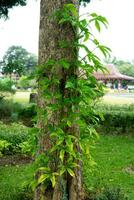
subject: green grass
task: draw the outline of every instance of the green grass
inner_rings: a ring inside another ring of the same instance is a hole
[[[16,102],[21,103],[25,103],[23,104],[29,103],[29,100],[30,92],[16,92],[14,96],[13,97],[13,101]]]
[[[120,104],[118,105],[124,104],[128,104],[126,105],[130,104],[134,104],[134,98],[119,97],[109,96],[104,96],[102,100],[102,103],[109,104],[114,104],[112,105],[116,104]]]
[[[134,98],[121,97],[111,96],[104,96],[101,100],[100,98],[100,102],[107,104],[121,104],[119,105],[124,104],[128,104],[126,105],[130,104],[134,104]],[[29,103],[29,100],[30,92],[26,91],[28,92],[16,92],[14,96],[13,95],[13,100],[14,102],[23,103]]]
[[[91,172],[90,162],[86,159],[84,161],[84,178],[85,184],[88,190],[95,190],[100,191],[104,186],[115,187],[119,187],[128,195],[130,200],[134,200],[134,174],[129,174],[124,170],[128,167],[134,165],[134,138],[127,136],[114,136],[108,135],[110,136],[101,136],[100,140],[96,143],[96,148],[91,151],[95,161],[96,161],[97,165],[93,167]],[[20,200],[19,195],[22,191],[22,187],[24,182],[32,179],[32,175],[34,170],[33,166],[30,163],[29,165],[25,165],[18,167],[19,166],[7,167],[0,167],[0,199],[5,200]]]
[[[88,190],[93,190],[91,189],[95,188],[99,191],[100,190],[105,186],[112,187],[121,187],[125,194],[127,194],[130,199],[130,200],[134,200],[134,174],[130,174],[125,171],[126,168],[130,166],[134,165],[134,138],[127,136],[101,136],[101,138],[98,142],[95,149],[93,150],[92,151],[93,156],[97,164],[92,172],[89,166],[89,162],[85,159],[84,166],[84,171],[85,183]]]
[[[30,181],[32,180],[32,176],[34,169],[34,167],[30,164],[26,164],[28,165],[16,166],[12,166],[0,167],[0,200],[24,200],[24,199],[21,194],[22,194],[23,190],[23,185],[24,185],[26,181]]]

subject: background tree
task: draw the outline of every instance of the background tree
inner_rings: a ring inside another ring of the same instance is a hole
[[[34,71],[34,68],[37,64],[37,57],[34,55],[30,53],[25,49],[20,46],[11,46],[7,51],[4,56],[2,61],[1,68],[3,73],[7,75],[11,75],[12,73],[16,74],[20,76],[23,74],[26,75],[30,74],[30,72]]]
[[[115,64],[118,69],[121,73],[125,75],[132,76],[134,77],[134,64],[129,62],[123,61],[120,62]]]
[[[13,8],[15,6],[20,6],[18,5],[23,6],[27,5],[26,4],[26,1],[28,0],[1,0],[0,3],[0,19],[2,17],[7,18],[8,16],[9,9]]]
[[[113,57],[106,59],[103,61],[107,64],[111,63],[115,65],[115,66],[120,72],[121,73],[125,75],[132,76],[134,77],[134,63],[133,59],[132,61],[127,61],[119,59],[115,57],[111,58]]]
[[[2,17],[7,18],[8,17],[8,13],[10,9],[16,6],[20,6],[18,5],[23,6],[25,6],[27,2],[27,0],[5,0],[7,1],[2,0],[1,2],[0,0],[0,19]],[[85,2],[83,3],[88,3],[92,0],[80,0],[80,3]]]
[[[15,90],[13,81],[9,80],[11,79],[6,78],[4,79],[0,79],[0,101],[4,99],[3,98],[15,93]]]
[[[37,88],[37,84],[36,79],[34,79],[30,80],[27,76],[21,76],[18,82],[17,83],[17,87],[22,89],[26,89],[30,88],[33,89]]]

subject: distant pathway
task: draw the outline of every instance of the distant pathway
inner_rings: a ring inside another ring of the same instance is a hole
[[[111,97],[109,96],[113,97],[117,97],[118,99],[118,97],[129,98],[134,98],[134,94],[132,93],[116,93],[118,94],[114,93],[109,93],[104,96],[106,96]]]

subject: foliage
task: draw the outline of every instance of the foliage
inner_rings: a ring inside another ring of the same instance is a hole
[[[36,117],[37,113],[36,108],[36,104],[32,103],[27,105],[20,103],[13,102],[12,100],[10,100],[4,99],[0,101],[0,120],[4,122],[8,122],[8,123],[20,121],[21,122],[27,126],[28,126],[32,127],[34,123],[34,117]]]
[[[0,140],[0,158],[4,153],[5,155],[8,151],[9,153],[9,151],[11,144],[12,143],[10,143],[5,140]]]
[[[103,192],[101,192],[103,193],[96,196],[94,200],[128,200],[128,199],[122,192],[120,188],[105,188]]]
[[[44,183],[46,187],[51,184],[53,188],[56,182],[57,176],[63,176],[63,174],[70,174],[70,176],[75,176],[75,169],[79,166],[78,163],[81,162],[81,153],[86,154],[89,159],[89,149],[85,139],[88,133],[92,138],[97,137],[96,131],[92,125],[87,124],[85,119],[80,117],[86,113],[88,108],[90,111],[90,118],[93,118],[92,106],[96,98],[103,94],[103,87],[101,83],[98,83],[93,75],[94,70],[105,70],[100,60],[96,55],[94,51],[88,49],[84,42],[89,41],[94,45],[95,49],[99,49],[104,56],[110,55],[109,54],[110,49],[100,44],[91,32],[91,27],[95,26],[99,33],[101,29],[101,25],[107,26],[108,22],[105,18],[94,13],[90,14],[88,19],[79,19],[76,8],[73,4],[65,4],[63,8],[59,10],[55,13],[54,18],[61,27],[70,24],[75,34],[75,39],[69,42],[67,41],[59,41],[59,46],[61,49],[67,48],[72,49],[75,55],[72,60],[68,60],[65,58],[58,60],[49,60],[38,68],[37,77],[40,81],[38,86],[42,89],[43,93],[41,97],[45,99],[45,105],[44,110],[42,107],[38,109],[38,113],[41,118],[40,120],[44,122],[43,128],[39,130],[40,136],[44,133],[44,126],[47,126],[52,147],[37,158],[38,161],[44,160],[43,164],[40,162],[40,168],[38,169],[41,175],[40,176],[36,183],[32,183],[36,186]],[[53,125],[50,120],[53,113],[58,113],[65,110],[68,112],[63,113],[59,125]],[[83,49],[85,53],[85,56],[78,59],[76,49],[80,50]],[[55,72],[55,71],[59,71],[63,71],[65,75],[61,81]],[[80,128],[82,137],[78,134],[73,132],[75,126]],[[50,167],[52,161],[56,167]],[[82,143],[83,139],[85,142],[83,146]],[[44,76],[49,72],[49,76]],[[79,33],[75,30],[79,29]],[[56,91],[52,89],[56,87]],[[78,148],[82,149],[78,152]]]
[[[120,187],[121,193],[125,194],[132,200],[134,195],[133,185],[134,179],[134,175],[129,173],[125,172],[125,168],[134,164],[134,156],[133,158],[134,151],[134,138],[129,136],[113,136],[109,135],[107,136],[101,136],[101,139],[97,141],[96,149],[91,147],[92,154],[94,155],[97,164],[92,168],[91,167],[88,160],[85,155],[83,159],[83,164],[84,182],[89,193],[90,200],[95,200],[96,196],[100,196],[106,192],[102,191],[109,191],[113,194]],[[0,193],[0,199],[7,200],[24,200],[26,197],[26,200],[32,200],[31,195],[32,197],[31,189],[30,191],[26,184],[32,181],[32,177],[36,167],[31,164],[26,165],[8,166],[0,167],[0,178],[1,182]],[[88,136],[89,140],[89,147],[90,145],[90,136]]]
[[[17,103],[14,103],[10,100],[4,99],[0,101],[0,120],[1,120],[5,121],[3,120],[11,121],[13,120],[14,121],[13,119],[16,113],[17,116],[16,117],[18,116],[20,111],[23,109],[21,104]]]
[[[103,114],[103,118],[101,118],[103,120],[100,120],[99,129],[100,132],[108,134],[133,134],[134,126],[133,127],[134,121],[134,105],[104,105],[106,104],[102,105],[101,104],[96,107],[96,113],[98,113],[98,117],[99,119]],[[89,118],[87,115],[87,121],[89,121],[88,118]],[[100,116],[99,114],[100,112],[101,114]]]
[[[19,111],[19,120],[21,120],[26,126],[33,127],[35,122],[35,117],[36,119],[37,113],[36,104],[32,103],[30,104]]]
[[[18,87],[22,89],[26,89],[31,88],[33,89],[37,87],[37,84],[35,79],[30,80],[27,76],[21,76],[17,84],[17,88]]]
[[[1,67],[4,74],[6,74],[10,75],[14,73],[20,76],[23,74],[27,74],[27,76],[30,72],[34,71],[34,68],[37,63],[37,59],[36,56],[30,53],[25,49],[20,46],[11,46],[7,51],[4,56],[2,61],[2,65]]]
[[[122,74],[134,77],[134,63],[132,63],[124,62],[124,63],[119,65],[119,64],[116,65],[119,70]]]
[[[32,176],[34,172],[35,168],[36,167],[32,164],[26,164],[28,165],[21,164],[23,165],[10,166],[6,166],[0,167],[0,178],[1,182],[0,193],[0,199],[7,200],[33,200],[33,193],[27,186],[27,182],[29,182],[32,180]]]
[[[9,9],[13,8],[15,6],[20,6],[18,5],[25,6],[27,1],[28,0],[6,0],[6,2],[4,1],[5,2],[0,2],[0,18],[3,17],[7,18],[8,16]],[[88,3],[92,0],[80,0],[80,3],[85,2],[83,3]]]
[[[115,57],[113,58],[109,58],[105,60],[105,63],[111,63],[115,65],[120,72],[121,73],[125,75],[131,76],[134,77],[134,61],[128,61],[120,60]]]
[[[26,4],[26,0],[7,0],[5,1],[1,1],[0,4],[0,18],[2,17],[6,17],[5,18],[9,15],[8,14],[9,9],[13,8],[15,6],[20,6],[18,5],[25,6]]]
[[[133,142],[134,144],[134,138],[130,136],[124,135],[100,135],[100,139],[97,143],[95,148],[91,148],[91,153],[94,157],[96,164],[92,169],[86,157],[84,157],[83,171],[84,175],[84,182],[87,190],[92,194],[94,193],[95,194],[91,196],[99,196],[100,193],[101,195],[103,191],[106,187],[109,188],[120,188],[122,192],[128,196],[130,200],[133,199],[134,194],[133,187],[134,176],[133,169],[134,157],[133,159],[134,149]],[[127,170],[130,166],[132,170]]]
[[[80,4],[82,4],[83,2],[84,6],[88,3],[90,3],[91,0],[80,0]]]
[[[13,86],[14,86],[13,80],[12,82],[10,79],[6,78],[3,79],[0,79],[0,100],[1,100],[6,96],[11,95],[9,94],[14,94],[15,92],[15,90]]]
[[[26,144],[24,142],[27,142],[29,137],[30,129],[20,124],[12,123],[14,124],[7,125],[0,122],[0,150],[2,154],[10,154],[22,152],[22,154],[25,150],[24,149],[26,149]],[[28,143],[27,146],[28,148]],[[23,150],[21,151],[22,148]],[[25,144],[25,148],[24,145]]]

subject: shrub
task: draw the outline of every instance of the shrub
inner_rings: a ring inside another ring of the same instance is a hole
[[[1,101],[4,97],[10,95],[8,94],[12,94],[15,93],[15,89],[13,87],[13,81],[7,78],[3,78],[5,79],[0,79],[0,99]]]
[[[2,142],[0,142],[2,150],[0,148],[0,152],[1,150],[3,154],[10,154],[17,153],[21,152],[21,146],[18,145],[20,144],[27,141],[29,137],[29,135],[30,129],[21,124],[18,124],[14,123],[10,125],[6,125],[1,122],[0,123],[0,141]],[[3,144],[3,149],[2,147]],[[3,142],[4,140],[4,144]],[[5,144],[5,148],[4,146]]]
[[[22,105],[18,103],[14,103],[10,100],[6,100],[4,98],[1,102],[0,100],[0,120],[5,120],[12,121],[13,119],[13,115],[19,113],[21,109],[22,110],[23,109]]]
[[[8,152],[11,146],[11,143],[10,143],[5,140],[0,140],[0,158],[4,153],[5,155],[7,151]]]
[[[24,76],[22,76],[19,80],[17,84],[18,87],[22,89],[26,89],[31,88],[33,89],[37,87],[37,83],[35,79],[30,80],[28,77]]]
[[[36,116],[37,112],[36,111],[36,104],[30,104],[30,105],[20,110],[19,115],[21,118],[31,118],[35,116]]]
[[[34,118],[36,117],[37,113],[36,108],[36,104],[32,103],[34,104],[31,104],[28,106],[20,110],[19,115],[19,119],[26,125],[30,127],[32,127],[34,123]]]
[[[23,105],[19,103],[14,103],[13,101],[5,99],[4,99],[0,101],[0,120],[6,122],[6,121],[10,122],[14,122],[19,121],[24,122],[25,125],[29,126],[33,126],[33,122],[32,121],[33,119],[36,115],[37,114],[36,109],[36,104],[30,104],[27,106]]]
[[[19,147],[22,154],[24,154],[31,155],[32,151],[32,144],[28,141],[30,140],[23,142],[18,145],[18,147]]]
[[[134,105],[127,106],[127,105],[120,106],[116,105],[98,105],[100,106],[96,107],[96,111],[98,112],[98,116],[96,116],[100,119],[99,122],[99,128],[98,126],[99,131],[104,133],[119,134],[134,133]],[[103,121],[102,119],[99,115],[100,112],[103,116]]]

